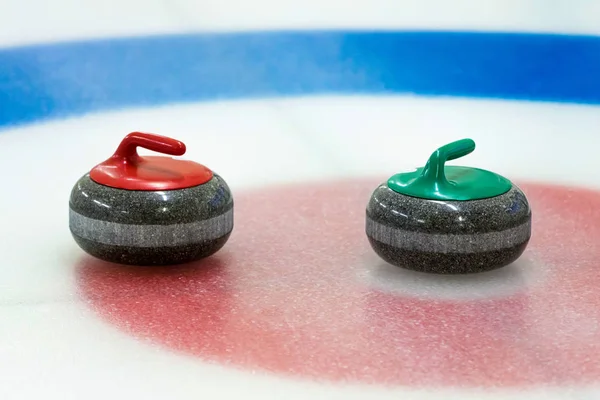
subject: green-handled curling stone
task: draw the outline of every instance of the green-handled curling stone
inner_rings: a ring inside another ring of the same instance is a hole
[[[396,174],[374,191],[366,210],[366,232],[371,245],[377,254],[390,264],[417,271],[445,274],[458,274],[488,271],[506,266],[520,257],[524,251],[531,237],[531,210],[525,194],[512,182],[496,173],[476,168],[460,166],[445,166],[446,161],[466,156],[476,148],[472,139],[464,139],[446,145],[436,150],[431,156],[425,166],[414,171]]]

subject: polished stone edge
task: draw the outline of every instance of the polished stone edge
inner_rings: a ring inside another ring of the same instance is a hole
[[[118,246],[141,247],[171,247],[198,243],[217,239],[231,232],[233,228],[233,209],[211,219],[182,224],[162,225],[139,225],[115,223],[89,218],[69,209],[69,224],[72,233],[84,239],[99,243]]]
[[[503,230],[509,227],[516,227],[531,218],[531,210],[525,195],[519,187],[513,184],[512,188],[507,192],[501,195],[486,199],[462,201],[450,201],[426,200],[397,193],[382,183],[374,192],[366,208],[366,216],[382,224],[393,228],[402,222],[404,230],[429,234],[441,231],[439,227],[449,223],[454,223],[457,216],[463,215],[469,218],[474,223],[459,229],[448,229],[454,234],[477,234]],[[504,215],[499,215],[498,212],[505,212],[514,201],[516,197],[521,197],[527,211],[523,213],[512,214],[510,220],[506,220]],[[410,210],[409,219],[414,219],[416,215],[426,216],[431,223],[410,223],[403,214],[406,210]],[[494,227],[490,229],[490,224],[482,223],[477,223],[478,217],[489,213]],[[441,205],[458,208],[457,212],[438,214]],[[377,198],[381,190],[382,200]],[[383,202],[387,207],[381,207]],[[404,218],[397,218],[398,214]],[[396,210],[390,212],[390,208]],[[496,220],[500,216],[500,221]]]
[[[500,231],[472,234],[430,234],[421,232],[407,231],[390,227],[377,222],[367,217],[366,226],[366,232],[368,236],[380,242],[400,249],[421,251],[431,253],[476,253],[503,249],[515,246],[529,240],[531,233],[531,220],[515,227]]]
[[[146,225],[169,225],[177,223],[190,223],[203,220],[207,220],[223,213],[234,207],[234,200],[227,184],[219,174],[213,172],[213,179],[203,184],[180,189],[157,191],[130,190],[114,188],[97,183],[91,179],[88,173],[81,177],[72,189],[69,201],[69,207],[83,216],[115,223]],[[110,198],[109,204],[102,204],[105,198]],[[166,205],[169,212],[160,212]],[[168,199],[163,198],[164,193],[168,195]]]

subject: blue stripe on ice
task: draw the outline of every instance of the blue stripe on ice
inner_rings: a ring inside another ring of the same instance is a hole
[[[224,99],[327,94],[368,94],[373,95],[409,93],[430,96],[436,95],[600,104],[600,37],[552,35],[443,32],[288,32],[166,36],[102,40],[0,49],[0,127],[44,119],[126,107]]]

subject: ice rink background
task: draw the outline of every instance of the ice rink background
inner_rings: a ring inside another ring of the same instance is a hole
[[[90,262],[73,243],[67,228],[67,194],[79,176],[110,155],[123,135],[136,129],[181,138],[188,146],[187,158],[200,161],[221,174],[240,197],[240,210],[257,211],[260,204],[253,189],[278,194],[292,226],[281,223],[275,232],[308,243],[311,223],[330,219],[344,229],[335,210],[313,205],[338,190],[351,197],[354,179],[362,200],[371,185],[402,169],[420,165],[436,146],[467,136],[479,144],[467,163],[500,172],[516,180],[598,188],[597,130],[600,125],[600,41],[600,5],[591,1],[399,1],[356,1],[254,2],[128,1],[100,3],[4,1],[0,14],[0,159],[5,190],[0,205],[2,263],[0,273],[0,398],[192,398],[202,396],[221,398],[434,398],[558,398],[593,399],[600,394],[594,373],[599,370],[600,298],[592,288],[600,279],[595,264],[599,250],[595,227],[597,194],[577,192],[561,197],[534,187],[546,219],[539,224],[546,229],[533,251],[562,251],[550,267],[531,256],[507,273],[449,281],[391,272],[363,277],[365,286],[376,285],[425,301],[432,298],[458,302],[456,314],[475,319],[463,302],[511,297],[525,288],[523,343],[505,344],[507,355],[524,344],[536,354],[509,370],[497,359],[488,362],[503,369],[481,380],[483,389],[459,380],[444,384],[442,363],[415,367],[414,385],[341,374],[343,381],[328,378],[344,367],[342,361],[330,359],[308,363],[317,370],[264,368],[259,357],[241,361],[234,357],[204,360],[202,344],[180,345],[181,337],[139,337],[139,324],[149,321],[124,312],[141,310],[139,302],[160,300],[156,293],[172,290],[176,299],[182,288],[163,280],[148,282],[148,294],[131,285],[131,276],[82,273]],[[315,279],[293,275],[303,264],[284,265],[276,260],[290,259],[281,243],[248,240],[273,237],[251,232],[251,222],[265,228],[265,218],[238,215],[242,223],[222,255],[251,314],[266,324],[277,321],[276,309],[305,288],[307,299],[320,292],[310,286],[329,285],[336,296],[345,292],[334,280],[318,281],[320,264],[311,266]],[[307,258],[331,266],[345,285],[352,279],[346,272],[375,271],[372,259],[338,266],[340,253],[323,246],[305,250]],[[319,324],[314,334],[329,340],[352,340],[362,334],[335,329],[371,323],[349,312],[351,322],[331,320],[331,330]],[[258,328],[255,338],[240,341],[267,355],[281,354],[278,366],[286,366],[285,350]],[[292,199],[302,195],[277,185],[297,181],[320,182],[334,191],[303,191],[310,217]],[[260,261],[260,246],[283,278],[265,284],[261,277],[270,267],[243,263],[241,253]],[[482,307],[477,328],[502,326],[507,320],[493,304]],[[229,309],[226,326],[243,336],[250,325]],[[453,349],[466,375],[477,376],[477,365],[487,360],[472,360]],[[202,313],[203,298],[174,312],[185,320]],[[561,379],[560,364],[569,365],[569,354],[583,379]],[[565,273],[570,285],[548,285],[543,293],[533,289]],[[132,298],[132,303],[114,304],[101,301],[107,294]],[[522,36],[514,32],[581,35],[587,36]],[[536,346],[531,339],[540,336],[558,338]],[[292,337],[303,322],[290,316]],[[186,282],[202,285],[202,277],[193,272]],[[192,324],[179,330],[185,333],[203,328]],[[321,306],[336,304],[338,297],[329,297]],[[144,327],[166,333],[164,325]],[[428,371],[442,378],[427,381]],[[519,375],[530,377],[532,382],[519,382]],[[302,315],[302,307],[285,309]],[[437,323],[445,324],[443,307]],[[582,239],[562,243],[569,236]],[[357,258],[364,253],[351,247]],[[362,243],[352,236],[347,243]]]

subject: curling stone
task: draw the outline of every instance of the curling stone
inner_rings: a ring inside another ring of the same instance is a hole
[[[408,172],[395,175],[375,190],[368,204],[366,212],[366,232],[372,248],[382,259],[393,265],[416,271],[444,274],[458,274],[482,272],[503,267],[518,259],[525,250],[531,235],[531,211],[527,198],[521,190],[509,180],[495,173],[481,169],[461,166],[445,166],[446,161],[465,156],[476,148],[472,139],[464,139],[443,146],[433,153],[424,167]]]
[[[185,144],[177,140],[157,135],[135,132],[125,137],[112,157],[99,164],[81,178],[74,186],[71,193],[69,223],[72,235],[79,246],[92,256],[110,262],[133,265],[166,265],[190,262],[212,255],[224,246],[233,230],[233,200],[229,187],[221,177],[206,167],[195,162],[163,156],[141,156],[136,152],[138,147],[169,155],[180,156],[186,152]]]

